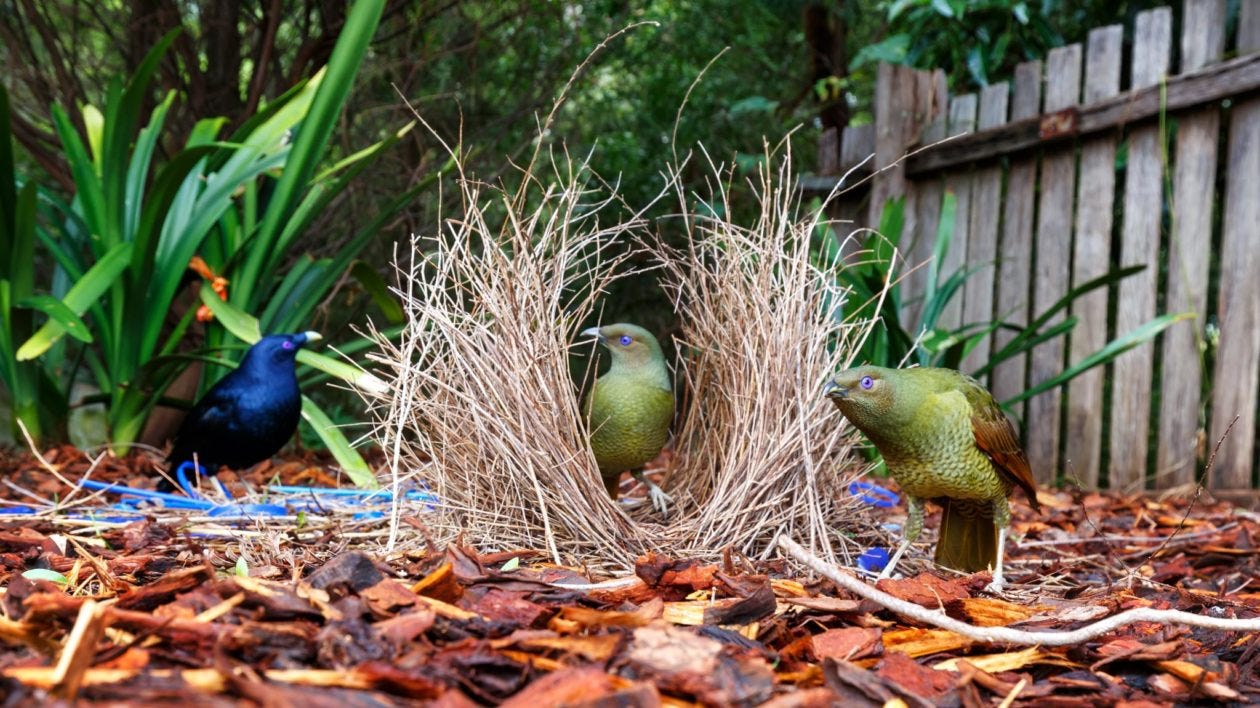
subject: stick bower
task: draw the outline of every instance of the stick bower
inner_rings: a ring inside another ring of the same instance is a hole
[[[856,470],[845,462],[852,435],[820,394],[825,379],[845,364],[862,330],[838,314],[845,294],[828,267],[818,267],[809,245],[822,210],[802,210],[788,157],[767,161],[745,189],[760,209],[749,227],[724,217],[696,215],[686,207],[696,202],[671,172],[671,189],[683,207],[675,219],[687,230],[689,246],[680,251],[646,237],[648,222],[611,197],[597,199],[586,187],[584,166],[569,166],[553,181],[527,179],[515,194],[463,181],[463,212],[430,237],[416,238],[399,261],[400,295],[409,320],[397,342],[380,335],[379,360],[393,377],[390,393],[377,405],[379,438],[389,458],[393,484],[422,480],[441,500],[429,514],[395,509],[395,541],[421,536],[435,543],[458,537],[485,549],[546,548],[556,562],[625,569],[644,551],[711,556],[727,548],[749,557],[770,557],[776,535],[790,534],[827,559],[851,561],[860,502],[840,490]],[[608,499],[589,448],[570,362],[572,348],[592,346],[576,338],[612,282],[631,273],[630,256],[656,261],[682,323],[677,367],[678,415],[664,486],[676,502],[666,523],[644,504],[630,510]],[[702,203],[724,205],[717,213],[732,214],[728,175],[713,166],[715,190]]]

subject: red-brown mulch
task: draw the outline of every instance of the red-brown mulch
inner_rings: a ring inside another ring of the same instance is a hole
[[[48,519],[0,517],[0,692],[10,704],[45,702],[50,695],[84,701],[333,706],[384,705],[732,705],[817,706],[830,705],[1169,705],[1193,702],[1245,703],[1260,700],[1260,634],[1139,624],[1063,649],[979,645],[953,632],[927,627],[794,572],[787,562],[754,563],[728,552],[716,563],[647,555],[638,559],[635,576],[597,588],[559,586],[592,583],[576,568],[555,567],[535,550],[483,554],[457,545],[382,559],[352,550],[306,570],[266,564],[239,575],[230,554],[209,551],[212,542],[168,523],[142,520],[83,536]],[[882,590],[976,625],[1069,630],[1132,607],[1167,608],[1237,618],[1260,617],[1260,517],[1202,497],[1196,501],[1042,492],[1043,515],[1017,503],[1014,533],[1023,539],[1008,552],[1011,591],[1001,599],[981,592],[989,575],[953,576],[941,572],[879,583]],[[0,457],[7,480],[49,498],[66,492],[27,456]],[[249,473],[253,478],[328,484],[327,474],[308,456]],[[131,459],[102,461],[93,477],[134,479],[146,464]],[[64,449],[50,460],[69,478],[87,468],[82,455]],[[33,568],[64,574],[69,585],[23,576]],[[301,559],[303,542],[278,535],[277,544]],[[0,497],[22,500],[10,487]]]

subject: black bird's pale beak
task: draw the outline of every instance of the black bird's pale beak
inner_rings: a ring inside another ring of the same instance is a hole
[[[824,384],[823,395],[832,399],[847,399],[849,391],[848,387],[842,386],[833,379]]]
[[[582,331],[579,336],[588,337],[594,337],[602,344],[606,343],[607,337],[601,332],[601,328],[597,327],[593,327]]]
[[[309,343],[321,340],[323,339],[322,335],[315,331],[307,331],[298,335],[298,342],[299,346],[304,346]]]

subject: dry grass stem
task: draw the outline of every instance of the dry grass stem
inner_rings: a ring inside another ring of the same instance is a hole
[[[566,161],[546,183],[526,173],[520,190],[512,193],[463,179],[463,212],[431,237],[415,239],[400,281],[408,325],[396,345],[381,337],[382,361],[394,371],[393,393],[382,413],[382,440],[399,479],[403,470],[419,471],[442,503],[422,520],[430,532],[447,539],[459,535],[482,548],[546,547],[557,562],[596,553],[619,556],[646,548],[646,536],[603,492],[581,422],[569,365],[570,350],[582,322],[594,311],[600,294],[613,279],[629,273],[623,266],[630,253],[613,247],[636,240],[645,223],[635,215],[621,221],[604,215],[615,210],[611,197],[595,201],[586,188],[584,167]]]
[[[721,216],[685,215],[690,244],[682,250],[656,249],[665,267],[665,289],[675,298],[683,328],[679,349],[688,352],[679,368],[688,396],[676,437],[676,467],[671,477],[674,496],[692,505],[678,531],[678,545],[684,553],[707,555],[728,545],[751,557],[773,554],[773,538],[780,533],[804,540],[808,547],[835,561],[837,530],[856,522],[853,497],[842,492],[844,483],[856,473],[846,453],[852,442],[850,429],[820,393],[826,378],[847,364],[863,334],[861,323],[846,323],[841,309],[846,293],[829,264],[818,264],[810,246],[822,214],[801,207],[789,155],[777,160],[769,155],[747,186],[760,208],[756,221],[746,227]],[[709,205],[708,213],[731,214],[734,210],[724,170],[711,164],[713,188],[700,200]],[[676,188],[684,207],[697,199]],[[847,562],[849,548],[842,546],[839,553]]]
[[[412,517],[400,504],[394,511],[422,521],[426,542],[461,538],[482,548],[546,547],[555,561],[624,569],[645,549],[712,559],[726,547],[750,557],[769,556],[776,534],[792,534],[829,559],[850,559],[852,540],[840,532],[868,522],[842,486],[856,471],[846,460],[851,434],[820,393],[825,377],[847,363],[866,323],[845,323],[840,308],[846,294],[828,264],[818,265],[809,245],[822,214],[801,207],[789,158],[770,158],[749,186],[761,214],[750,226],[687,208],[698,196],[685,193],[675,171],[671,180],[691,245],[680,251],[647,240],[642,218],[608,219],[620,201],[606,184],[598,200],[587,191],[585,166],[565,161],[545,180],[525,171],[521,189],[512,192],[462,179],[462,212],[433,236],[417,238],[399,260],[400,288],[409,322],[397,343],[380,336],[380,360],[393,375],[391,395],[378,405],[380,436],[396,487],[411,476],[420,476],[441,501],[435,512]],[[630,275],[628,258],[644,247],[656,257],[683,325],[677,374],[680,392],[672,466],[664,483],[679,505],[665,525],[644,506],[629,514],[604,493],[587,441],[569,361],[576,334],[614,278]],[[720,214],[732,214],[727,169],[711,164],[714,190],[702,199]],[[389,547],[408,546],[407,526],[396,522]]]

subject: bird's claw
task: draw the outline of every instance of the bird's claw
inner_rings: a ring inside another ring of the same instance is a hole
[[[985,586],[984,591],[993,594],[1003,594],[1005,584],[1004,579],[1000,576],[994,578],[990,583]]]
[[[663,518],[668,518],[668,507],[673,501],[672,497],[666,493],[658,486],[649,482],[648,485],[648,496],[653,507],[660,513]]]

